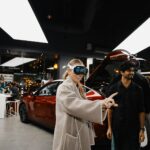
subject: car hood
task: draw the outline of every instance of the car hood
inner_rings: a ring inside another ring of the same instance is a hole
[[[127,60],[131,57],[130,53],[124,50],[115,50],[117,51],[113,51],[108,54],[101,63],[101,64],[98,65],[95,70],[91,73],[89,77],[86,81],[86,85],[97,90],[97,89],[101,88],[98,86],[104,86],[105,84],[109,84],[110,79],[110,75],[106,69],[107,66],[113,62],[123,62]]]

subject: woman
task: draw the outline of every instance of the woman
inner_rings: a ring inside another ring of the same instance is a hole
[[[95,100],[96,101],[91,101],[87,100],[84,91],[80,82],[84,76],[87,72],[87,70],[84,65],[82,61],[78,59],[73,59],[68,63],[64,81],[58,88],[56,96],[56,124],[55,128],[53,146],[53,150],[89,150],[91,149],[91,145],[94,145],[94,140],[95,134],[94,134],[92,126],[90,122],[93,122],[102,124],[106,116],[106,108],[109,108],[113,106],[117,106],[112,98],[116,95],[116,93],[107,98],[103,101]]]

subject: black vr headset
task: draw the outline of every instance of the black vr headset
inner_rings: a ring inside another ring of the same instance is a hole
[[[74,73],[78,75],[81,74],[86,75],[88,71],[88,69],[84,66],[72,66],[68,64],[68,67],[73,70]]]

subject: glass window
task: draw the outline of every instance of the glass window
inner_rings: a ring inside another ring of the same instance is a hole
[[[40,96],[47,95],[53,95],[51,96],[56,95],[56,91],[58,86],[58,82],[53,82],[47,85],[43,88],[40,90],[39,94]]]

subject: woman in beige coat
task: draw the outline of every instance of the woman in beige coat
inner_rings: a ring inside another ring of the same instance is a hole
[[[112,106],[116,106],[112,97],[116,95],[116,93],[111,96],[103,101],[96,100],[94,101],[90,101],[86,99],[85,94],[80,83],[80,81],[83,77],[86,72],[87,74],[87,70],[84,66],[82,61],[78,59],[73,59],[68,63],[68,67],[66,71],[66,78],[64,81],[58,88],[56,96],[56,122],[54,136],[53,146],[53,150],[89,150],[91,149],[91,145],[94,145],[94,139],[95,135],[92,126],[90,122],[93,122],[102,124],[106,116],[106,108],[110,108]]]

